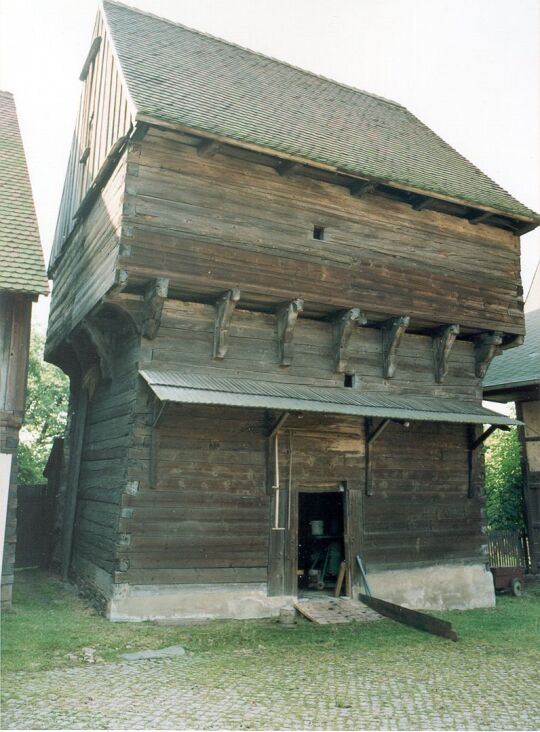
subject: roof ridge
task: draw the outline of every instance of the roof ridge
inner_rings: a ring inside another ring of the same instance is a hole
[[[102,6],[111,5],[126,9],[141,15],[144,15],[159,20],[212,40],[234,47],[258,57],[277,63],[323,81],[331,83],[353,92],[359,93],[395,107],[409,111],[405,106],[396,101],[358,88],[340,81],[331,78],[269,55],[259,52],[235,42],[227,40],[223,38],[156,14],[146,11],[116,0],[102,0]]]

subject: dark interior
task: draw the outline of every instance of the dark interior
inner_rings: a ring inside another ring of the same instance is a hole
[[[334,592],[341,562],[344,558],[344,527],[343,492],[303,492],[299,493],[298,568],[298,590],[304,592]],[[323,522],[318,525],[311,522]]]

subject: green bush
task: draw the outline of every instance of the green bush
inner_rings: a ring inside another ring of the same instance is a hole
[[[488,529],[524,529],[523,516],[522,479],[521,462],[521,449],[516,427],[507,432],[497,431],[486,441],[485,463],[486,509]]]
[[[35,484],[44,482],[43,471],[55,437],[63,435],[67,418],[69,394],[69,382],[66,376],[56,367],[43,361],[44,338],[40,334],[33,332],[31,337],[29,359],[25,417],[17,453],[17,467],[19,483]]]

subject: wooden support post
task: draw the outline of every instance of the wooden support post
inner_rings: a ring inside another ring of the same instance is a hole
[[[71,419],[69,461],[67,475],[67,481],[64,508],[62,538],[61,573],[64,580],[68,578],[72,552],[74,525],[76,517],[76,512],[78,488],[88,402],[88,394],[78,379],[73,396],[73,410]]]
[[[81,327],[89,337],[98,359],[102,379],[111,379],[113,374],[112,342],[108,334],[106,335],[100,330],[94,322],[87,318],[82,321]],[[81,367],[84,368],[84,363]]]
[[[296,299],[278,309],[276,314],[277,320],[277,328],[279,348],[279,361],[282,366],[289,366],[292,362],[294,353],[293,346],[293,337],[294,329],[298,316],[303,310],[304,301],[301,299]]]
[[[349,356],[348,347],[352,332],[355,324],[364,325],[368,320],[358,307],[341,312],[333,318],[333,335],[335,359],[335,371],[338,373],[352,373],[349,368],[348,364]]]
[[[360,198],[367,194],[375,191],[377,187],[377,184],[371,181],[355,181],[349,188],[351,196],[355,197]]]
[[[207,158],[214,156],[222,147],[222,143],[215,140],[205,140],[200,143],[197,149],[197,152],[200,157]]]
[[[157,278],[150,283],[145,293],[144,300],[144,309],[142,329],[142,335],[151,340],[156,337],[160,326],[163,306],[168,294],[169,279],[165,278]]]
[[[382,419],[375,429],[372,427],[373,421],[371,418],[365,418],[365,494],[369,496],[373,495],[372,467],[371,462],[371,452],[372,446],[382,433],[387,427],[391,421],[390,419]]]
[[[448,364],[450,353],[460,329],[459,324],[453,324],[439,330],[433,338],[433,346],[435,370],[435,379],[438,384],[443,382],[448,370]]]
[[[392,319],[383,324],[382,333],[383,374],[384,378],[392,378],[395,373],[397,365],[397,352],[403,336],[410,322],[410,316],[404,315]]]
[[[280,176],[288,176],[293,174],[303,167],[302,164],[295,161],[288,160],[284,160],[277,166],[276,170]]]
[[[221,359],[225,358],[228,347],[228,341],[229,329],[233,314],[237,304],[240,299],[240,289],[235,287],[220,297],[216,304],[216,315],[214,333],[214,340],[213,355],[214,359]]]
[[[503,340],[502,332],[494,332],[489,334],[481,334],[474,339],[475,349],[475,360],[476,364],[475,371],[477,377],[483,379],[486,374],[492,359],[501,352],[501,347]]]
[[[283,426],[287,420],[291,412],[283,412],[280,416],[276,422],[271,428],[268,434],[268,436],[271,440],[276,434]]]

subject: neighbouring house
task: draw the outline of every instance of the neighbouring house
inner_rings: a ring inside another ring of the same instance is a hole
[[[269,615],[311,586],[332,587],[337,569],[345,560],[347,593],[355,595],[360,584],[355,557],[364,558],[375,595],[419,608],[471,608],[494,604],[493,582],[487,567],[482,511],[484,425],[506,426],[516,421],[482,407],[482,380],[494,355],[521,342],[524,331],[519,235],[537,226],[540,218],[493,182],[400,105],[115,2],[103,2],[82,73],[82,97],[49,269],[54,285],[45,356],[71,376],[71,401],[62,534],[63,573],[74,577],[113,620],[177,617],[251,617]]]
[[[15,458],[24,412],[32,304],[40,295],[48,295],[48,286],[31,188],[13,95],[0,90],[0,452],[13,457],[4,463],[9,474],[3,476],[8,496],[2,496],[2,506],[7,497],[7,512],[3,553],[1,592],[2,609],[11,607],[16,538],[17,474]]]
[[[523,495],[524,517],[529,547],[530,568],[533,573],[540,573],[540,265],[536,272],[525,302],[526,337],[523,345],[511,351],[506,352],[494,362],[484,382],[484,399],[497,402],[514,402],[518,419],[523,423],[518,428],[522,452]]]

